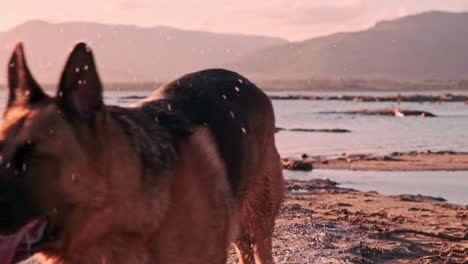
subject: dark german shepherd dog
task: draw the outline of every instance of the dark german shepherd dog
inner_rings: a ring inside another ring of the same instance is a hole
[[[73,50],[63,70],[56,97],[47,96],[36,82],[27,66],[22,45],[18,44],[11,57],[8,69],[9,94],[0,136],[0,264],[10,264],[31,256],[43,263],[225,263],[230,242],[235,244],[241,263],[272,263],[272,232],[283,194],[283,182],[279,156],[274,143],[275,124],[272,106],[268,97],[247,79],[233,72],[217,69],[192,73],[166,85],[134,107],[104,106],[101,84],[90,48],[81,42]]]

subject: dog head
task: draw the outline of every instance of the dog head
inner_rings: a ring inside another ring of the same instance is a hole
[[[8,65],[8,83],[9,93],[3,123],[0,129],[0,235],[0,259],[10,263],[26,254],[31,254],[66,239],[67,230],[86,224],[72,219],[74,215],[96,209],[102,210],[102,197],[106,195],[103,186],[107,181],[105,174],[110,171],[104,171],[107,167],[101,164],[102,160],[99,144],[109,144],[109,139],[99,137],[96,132],[103,129],[101,125],[106,117],[102,96],[102,88],[91,51],[85,43],[79,43],[74,49],[69,57],[62,74],[57,93],[55,97],[48,96],[34,79],[27,65],[22,44],[16,46]]]

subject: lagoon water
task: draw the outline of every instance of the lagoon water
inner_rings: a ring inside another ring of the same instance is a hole
[[[331,133],[319,133],[282,131],[276,134],[277,146],[282,157],[298,157],[303,154],[335,156],[344,153],[363,153],[388,154],[392,152],[417,151],[432,150],[430,151],[448,150],[468,152],[468,105],[461,103],[409,103],[373,102],[319,101],[293,100],[274,100],[273,104],[275,110],[277,127],[286,128],[309,128],[318,129],[341,128],[353,131],[345,134]],[[284,177],[305,180],[312,178],[327,178],[337,181],[347,187],[363,190],[373,190],[386,194],[420,194],[443,197],[450,202],[468,204],[468,171],[452,172],[448,171],[394,172],[377,172],[317,170],[307,173],[286,171]],[[367,116],[336,114],[324,114],[320,112],[389,108],[398,107],[405,110],[421,110],[431,112],[439,117],[433,118],[410,117],[400,118],[389,116]],[[104,96],[107,104],[130,105],[138,100],[121,100],[126,96],[143,96],[150,95],[151,91],[107,91]],[[302,94],[325,95],[328,93],[308,92],[274,92],[275,95]],[[396,93],[354,92],[341,94],[370,95],[396,95]],[[0,107],[4,107],[5,99],[5,91],[0,91]],[[441,95],[447,92],[425,92],[425,94]],[[405,92],[409,95],[422,92]]]
[[[273,104],[275,111],[277,127],[286,128],[312,128],[316,129],[337,128],[343,128],[353,131],[347,134],[296,132],[282,131],[276,134],[276,138],[278,149],[282,157],[298,157],[303,154],[336,156],[345,153],[363,153],[386,154],[396,151],[450,150],[468,152],[468,105],[461,103],[444,103],[440,104],[426,103],[402,103],[398,105],[387,102],[362,102],[287,100],[274,100]],[[373,190],[386,194],[421,194],[444,198],[453,203],[468,204],[468,171],[418,171],[414,172],[402,171],[394,172],[364,171],[315,170],[311,172],[301,172],[285,171],[285,177],[291,179],[307,180],[314,178],[326,178],[339,182],[344,187],[367,191]],[[431,112],[439,117],[433,118],[407,117],[401,118],[386,116],[365,116],[338,114],[323,114],[319,112],[390,108],[394,107],[407,110],[421,110]],[[136,102],[136,100],[120,100],[121,97],[132,95],[144,96],[150,92],[120,92],[106,93],[106,102],[124,105]],[[295,92],[275,92],[274,95],[305,94],[327,95],[327,93]],[[356,92],[345,94],[366,95],[395,95],[395,93],[380,93]],[[440,92],[425,92],[425,94],[444,94]],[[411,94],[422,92],[406,93]]]
[[[273,101],[277,118],[277,126],[288,128],[344,128],[352,131],[352,133],[344,134],[327,133],[285,132],[278,133],[277,140],[281,154],[286,157],[293,156],[298,156],[304,153],[311,155],[339,155],[343,153],[365,153],[388,154],[395,151],[403,152],[416,150],[420,151],[427,150],[437,151],[442,150],[468,151],[468,105],[461,103],[444,103],[440,104],[426,103],[402,103],[398,105],[391,102],[358,102],[332,101],[288,101]],[[372,109],[393,108],[396,107],[406,110],[424,110],[435,114],[439,117],[433,118],[407,117],[401,118],[390,116],[375,116],[336,114],[324,114],[319,112],[360,110],[361,109]]]
[[[344,134],[299,132],[282,131],[276,134],[276,138],[278,149],[282,157],[298,157],[305,153],[311,155],[322,155],[335,156],[344,153],[361,153],[388,154],[395,151],[420,151],[429,150],[433,151],[448,150],[468,152],[468,105],[461,103],[403,103],[397,104],[389,102],[310,101],[304,100],[274,100],[273,105],[275,110],[277,127],[286,128],[312,128],[316,129],[339,128],[347,129],[353,132]],[[304,180],[315,178],[326,178],[339,182],[344,187],[367,191],[373,190],[386,194],[421,194],[444,198],[453,203],[468,204],[468,171],[398,171],[394,172],[366,171],[315,170],[311,172],[301,172],[285,171],[285,178]],[[389,116],[366,116],[339,114],[324,114],[320,112],[390,108],[394,107],[407,110],[421,110],[431,112],[439,117],[433,118],[407,117],[401,118]],[[136,100],[122,100],[118,98],[130,95],[144,96],[150,92],[134,92],[121,91],[106,94],[106,102],[124,105],[136,102]],[[396,94],[395,93],[356,92],[344,94],[383,96]],[[274,92],[275,95],[304,94],[327,95],[327,93],[307,92]],[[446,93],[436,92],[426,92],[422,94],[440,95]],[[422,92],[405,92],[409,95]]]
[[[362,102],[328,101],[286,100],[274,100],[273,104],[275,111],[277,126],[284,128],[311,128],[316,129],[339,128],[351,130],[352,133],[339,134],[335,133],[317,133],[280,131],[276,136],[278,148],[282,157],[298,157],[303,154],[332,156],[344,153],[364,153],[387,154],[396,151],[422,151],[427,150],[438,151],[443,150],[464,151],[468,152],[468,106],[463,103],[403,103],[397,104],[390,102]],[[398,107],[405,110],[421,110],[431,112],[439,117],[433,118],[408,117],[402,118],[390,116],[369,116],[338,114],[324,114],[320,112],[391,108]],[[123,100],[119,98],[132,95],[141,96],[149,95],[150,91],[121,91],[117,92],[106,92],[105,97],[106,102],[111,104],[128,105],[136,102],[138,100]],[[304,94],[326,95],[326,93],[296,92],[292,93],[284,92],[274,92],[275,95]],[[356,92],[344,94],[375,95],[395,95],[395,93]],[[440,92],[425,92],[425,94],[444,94]],[[405,92],[409,94],[422,93],[420,92]]]

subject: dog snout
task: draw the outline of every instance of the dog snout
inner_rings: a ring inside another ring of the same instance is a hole
[[[0,197],[0,230],[2,230],[9,225],[9,216],[11,211],[11,207],[8,202],[6,198],[7,197]]]

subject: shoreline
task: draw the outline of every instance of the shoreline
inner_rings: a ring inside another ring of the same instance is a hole
[[[431,95],[416,94],[410,95],[382,96],[351,95],[322,96],[314,95],[271,95],[268,97],[272,100],[299,100],[322,101],[341,101],[364,102],[394,102],[398,103],[403,102],[421,102],[419,103],[428,102],[434,103],[453,102],[468,102],[468,95],[457,94]],[[146,96],[131,95],[119,97],[119,100],[129,100],[142,99]],[[281,92],[288,92],[288,90],[281,90]]]
[[[338,183],[328,180],[317,179],[309,181],[287,181],[285,200],[277,221],[273,245],[274,255],[277,263],[381,263],[385,262],[398,263],[466,263],[468,259],[468,205],[459,205],[447,203],[440,198],[418,195],[384,195],[374,192],[364,192],[339,187]],[[232,252],[229,263],[236,263]]]
[[[308,156],[304,154],[302,159],[292,159],[286,158],[282,159],[283,168],[289,170],[295,170],[310,171],[314,169],[347,170],[370,171],[463,171],[468,170],[468,153],[448,151],[432,152],[431,151],[419,152],[414,151],[412,152],[402,153],[396,152],[386,155],[358,154],[345,154],[339,157]]]
[[[296,79],[278,79],[249,77],[250,80],[265,91],[309,91],[350,92],[354,91],[377,92],[423,92],[427,91],[442,92],[446,91],[461,92],[468,92],[468,81],[463,79],[453,80],[423,80],[415,79],[411,80],[399,79],[347,78],[328,78],[324,77],[320,78]],[[105,90],[110,91],[124,90],[143,91],[153,91],[158,87],[162,86],[178,77],[179,76],[175,76],[166,80],[158,80],[122,81],[109,81],[104,83]],[[58,83],[48,82],[42,86],[47,90],[54,90]],[[5,89],[6,83],[0,83],[0,91]]]
[[[332,100],[337,101],[368,102],[394,102],[398,103],[403,102],[417,102],[421,103],[426,102],[434,103],[453,102],[461,102],[468,103],[468,96],[459,94],[457,95],[452,94],[436,95],[427,95],[415,94],[413,95],[382,96],[347,95],[331,96],[301,95],[284,95],[286,96],[274,95],[270,96],[270,99],[275,100],[300,100],[323,101],[328,101]]]

